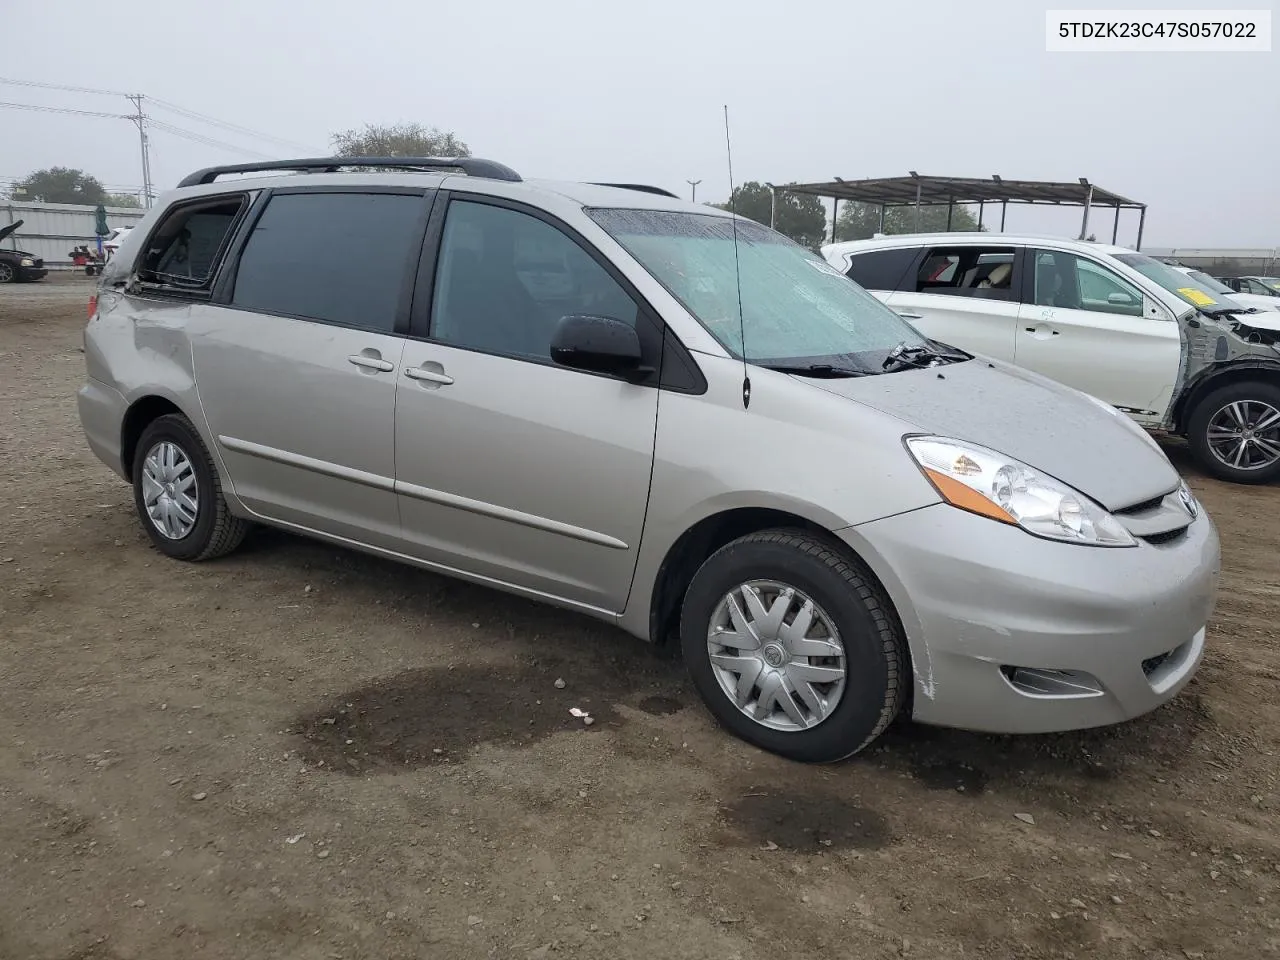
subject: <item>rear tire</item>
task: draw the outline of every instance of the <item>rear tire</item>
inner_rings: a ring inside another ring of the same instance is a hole
[[[723,547],[704,562],[685,593],[680,628],[683,655],[697,690],[716,719],[739,737],[761,748],[802,762],[833,762],[857,753],[877,738],[895,718],[906,699],[908,678],[907,647],[889,601],[877,583],[836,545],[802,530],[771,530],[745,536]]]
[[[1242,484],[1261,484],[1280,478],[1280,387],[1263,381],[1245,381],[1230,384],[1212,392],[1197,404],[1190,417],[1187,435],[1190,448],[1201,467],[1219,479]]]
[[[4,261],[0,261],[0,284],[17,282],[17,272],[15,267],[11,264]]]
[[[132,468],[135,505],[143,527],[157,548],[171,558],[187,561],[204,561],[225,555],[238,547],[251,527],[248,522],[232,515],[223,495],[221,481],[213,460],[194,427],[181,414],[169,414],[157,418],[144,429],[138,442]]]

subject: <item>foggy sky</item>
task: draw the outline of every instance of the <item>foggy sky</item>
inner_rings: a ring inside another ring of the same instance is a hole
[[[701,179],[698,200],[723,200],[728,194],[722,104],[730,105],[736,178],[776,182],[920,174],[1090,181],[1149,205],[1144,246],[1280,246],[1280,54],[1046,54],[1044,9],[1068,6],[1015,0],[790,3],[759,0],[650,0],[644,5],[564,0],[455,2],[225,0],[218,4],[115,0],[94,7],[36,6],[23,29],[7,29],[0,76],[143,93],[327,153],[330,133],[369,122],[417,121],[457,132],[477,155],[504,161],[527,177],[650,182],[688,196],[687,179]],[[19,176],[49,165],[81,167],[114,188],[140,184],[137,133],[128,121],[0,109],[0,176]],[[255,158],[153,131],[153,179],[162,190],[199,166]],[[0,86],[0,100],[125,113],[131,106],[122,98]],[[268,156],[296,156],[311,152],[220,129],[157,107],[155,118]],[[1079,229],[1079,212],[1009,208],[1008,228],[1072,235]],[[1198,0],[1199,8],[1276,8],[1276,0],[1232,4]],[[1120,243],[1133,244],[1138,215],[1122,213]],[[1109,240],[1111,214],[1095,211],[1090,230]]]

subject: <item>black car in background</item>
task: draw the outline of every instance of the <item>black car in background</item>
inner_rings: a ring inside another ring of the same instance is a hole
[[[41,280],[48,273],[42,258],[25,251],[0,248],[0,284],[14,282]],[[24,220],[19,220],[0,228],[0,242],[22,226]]]

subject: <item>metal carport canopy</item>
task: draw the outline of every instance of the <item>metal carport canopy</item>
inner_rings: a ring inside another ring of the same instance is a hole
[[[832,198],[837,206],[840,200],[854,201],[880,206],[882,225],[884,209],[891,207],[968,204],[979,204],[981,224],[982,208],[988,203],[1002,204],[1001,229],[1004,225],[1004,209],[1009,203],[1040,204],[1084,207],[1080,239],[1086,236],[1090,209],[1096,205],[1116,210],[1116,222],[1112,238],[1115,242],[1120,209],[1136,209],[1141,211],[1137,244],[1140,248],[1146,205],[1097,186],[1082,178],[1075,182],[1011,180],[994,175],[991,179],[923,176],[912,172],[911,176],[852,180],[837,178],[829,182],[795,183],[777,186],[778,191]]]

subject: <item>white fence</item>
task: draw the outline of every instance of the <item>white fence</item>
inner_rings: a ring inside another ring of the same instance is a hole
[[[14,199],[0,199],[0,229],[19,220],[25,221],[17,231],[0,241],[0,247],[26,250],[44,259],[46,266],[55,267],[71,263],[70,250],[84,244],[96,250],[95,206],[47,203]],[[135,225],[147,213],[145,209],[107,207],[107,225],[112,228]]]

